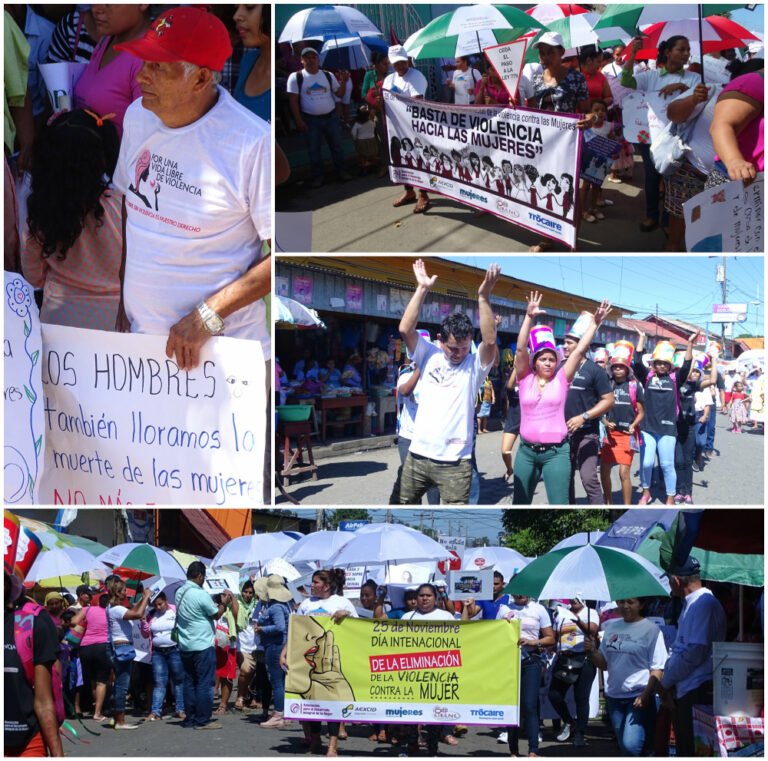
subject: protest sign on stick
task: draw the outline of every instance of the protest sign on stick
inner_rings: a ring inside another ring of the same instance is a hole
[[[489,47],[483,50],[491,64],[512,98],[516,98],[521,73],[524,61],[527,44],[526,39]]]
[[[33,297],[33,288],[23,277],[15,273],[5,272],[4,339],[4,500],[6,504],[32,504],[38,501],[39,480],[44,444],[44,434],[41,371],[42,341],[38,310]]]
[[[395,723],[514,725],[519,724],[519,621],[466,622],[434,620],[399,620],[373,621],[347,618],[337,624],[329,616],[291,616],[289,621],[285,713],[287,718],[307,720],[340,720]]]
[[[538,234],[575,246],[577,229],[574,219],[575,191],[577,187],[581,145],[576,118],[524,108],[461,106],[416,100],[390,91],[383,91],[389,144],[390,176],[393,182],[436,192],[465,204],[493,214]]]
[[[213,338],[203,345],[198,368],[184,372],[165,354],[166,336],[112,333],[51,325],[43,325],[42,387],[44,428],[46,434],[45,461],[40,490],[40,501],[47,504],[199,504],[222,506],[249,506],[262,503],[262,477],[265,428],[265,368],[260,342],[221,337]]]
[[[686,249],[690,252],[761,252],[765,251],[764,236],[764,173],[759,173],[756,180],[746,186],[739,180],[704,190],[683,204],[686,229]]]

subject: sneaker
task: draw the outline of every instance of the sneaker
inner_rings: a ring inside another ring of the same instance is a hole
[[[120,724],[115,724],[114,727],[115,730],[134,730],[139,728],[139,724],[127,723]]]
[[[574,747],[586,747],[588,744],[585,738],[584,733],[580,732],[575,732],[573,738],[573,743]]]
[[[561,731],[556,738],[558,742],[566,742],[570,738],[572,729],[572,725],[567,723],[563,727]]]
[[[499,733],[497,737],[497,743],[500,744],[507,744],[508,742],[508,731],[504,731]]]
[[[690,495],[685,495],[684,498],[684,503],[687,504],[693,504],[692,496]]]
[[[194,726],[194,730],[216,730],[223,729],[223,725],[218,722],[212,721],[202,725],[198,725]]]
[[[650,503],[652,499],[651,495],[645,495],[644,493],[644,495],[640,497],[638,504],[643,505]]]

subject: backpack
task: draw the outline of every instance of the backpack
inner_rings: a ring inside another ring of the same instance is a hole
[[[21,609],[14,611],[14,640],[17,652],[21,660],[24,676],[34,691],[34,622],[38,615],[45,610],[42,606],[30,601],[25,603]],[[62,680],[58,662],[54,662],[52,670],[52,685],[56,717],[58,724],[63,724],[66,718],[64,703]]]

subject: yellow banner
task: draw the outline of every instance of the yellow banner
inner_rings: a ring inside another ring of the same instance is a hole
[[[288,641],[285,716],[290,719],[366,721],[386,723],[421,723],[517,725],[519,714],[519,621],[457,621],[345,619],[337,623],[327,616],[291,616]]]

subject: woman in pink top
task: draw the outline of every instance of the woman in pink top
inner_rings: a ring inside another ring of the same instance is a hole
[[[521,415],[520,443],[514,465],[514,504],[531,504],[539,480],[543,477],[549,504],[569,504],[570,452],[564,409],[569,386],[585,355],[600,324],[610,311],[610,303],[604,300],[593,316],[583,312],[581,319],[590,321],[576,347],[559,369],[553,333],[548,326],[532,326],[535,317],[546,312],[540,308],[541,298],[540,292],[531,292],[525,317],[519,333],[514,365],[518,378]]]
[[[762,70],[738,76],[726,85],[719,97],[710,131],[717,156],[714,175],[721,174],[720,182],[741,180],[752,181],[758,172],[764,172],[764,75]],[[710,176],[706,185],[720,184]]]
[[[76,108],[86,108],[100,115],[113,114],[120,138],[123,130],[123,117],[128,106],[142,94],[135,77],[144,63],[140,59],[128,53],[116,51],[115,46],[142,36],[149,29],[148,5],[130,4],[93,4],[92,11],[98,33],[102,36],[86,69],[76,84],[74,92]]]
[[[98,605],[84,604],[83,608],[72,618],[71,626],[81,625],[85,626],[85,632],[81,641],[80,652],[84,681],[86,685],[90,683],[93,693],[94,705],[93,718],[97,721],[103,721],[106,717],[102,714],[103,706],[110,677],[112,666],[108,651],[108,625],[106,609]]]
[[[44,289],[41,319],[45,323],[113,331],[115,327],[120,295],[119,271],[122,253],[121,194],[110,190],[110,179],[114,171],[119,150],[119,139],[112,121],[97,119],[85,110],[62,113],[51,125],[44,128],[34,146],[32,169],[32,191],[28,201],[28,223],[22,243],[21,259],[23,274],[33,286]]]
[[[491,65],[486,62],[486,70],[477,84],[474,91],[475,105],[511,105],[512,101],[508,91]]]

